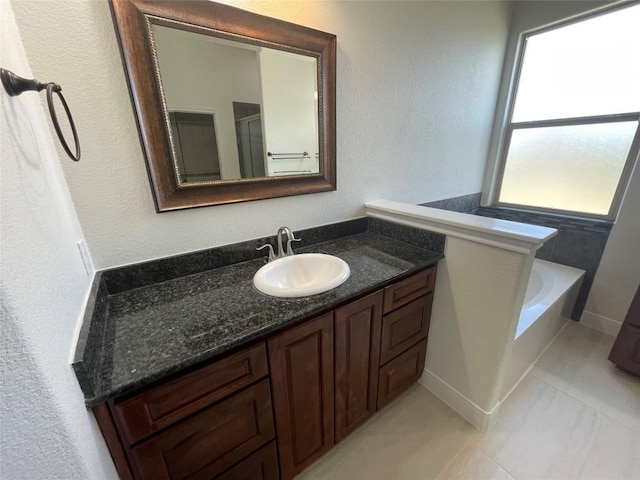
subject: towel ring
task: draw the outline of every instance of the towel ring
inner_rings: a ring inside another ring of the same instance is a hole
[[[42,83],[34,79],[25,79],[8,70],[0,68],[0,77],[2,84],[9,96],[16,96],[28,91],[40,91],[46,89],[47,101],[49,111],[54,128],[63,148],[69,157],[74,161],[79,161],[81,154],[79,140],[74,122],[68,105],[62,94],[60,85],[52,82],[48,83]],[[53,97],[54,93],[58,95],[69,121],[74,139],[75,149],[75,156],[71,151],[63,135],[54,106]]]

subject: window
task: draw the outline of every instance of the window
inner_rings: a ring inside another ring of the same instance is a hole
[[[497,188],[497,204],[502,205],[606,218],[614,218],[638,150],[640,109],[640,5],[636,4],[525,35],[509,120],[505,130]]]

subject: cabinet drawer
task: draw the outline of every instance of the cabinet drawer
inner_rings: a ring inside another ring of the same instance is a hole
[[[218,477],[217,480],[279,480],[277,453],[275,441],[273,441],[242,461],[237,465]]]
[[[435,284],[436,268],[435,266],[406,279],[396,283],[384,289],[384,298],[383,313],[388,313],[432,291]]]
[[[381,339],[380,365],[383,365],[416,343],[421,339],[427,337],[429,327],[433,294],[429,294],[406,305],[383,317]]]
[[[114,409],[120,428],[130,445],[221,399],[267,375],[268,371],[265,345],[264,342],[242,351],[122,402],[115,404]]]
[[[142,443],[131,450],[139,478],[154,480],[182,479],[197,480],[209,480],[274,438],[274,429],[269,382],[265,380],[219,403]]]
[[[407,388],[420,378],[424,367],[427,343],[426,338],[391,361],[380,369],[378,387],[378,396],[377,403],[379,409],[403,392]]]

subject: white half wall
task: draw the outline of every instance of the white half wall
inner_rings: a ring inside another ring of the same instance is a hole
[[[40,102],[45,96],[32,91],[11,99],[3,90],[0,122],[1,154],[1,274],[0,281],[2,328],[0,347],[0,477],[7,479],[109,479],[117,476],[92,414],[86,409],[81,391],[69,361],[77,327],[91,280],[82,263],[76,242],[83,237],[62,172],[46,114]],[[17,29],[10,3],[3,0],[0,4],[1,62],[2,66],[28,78],[32,76]]]
[[[84,161],[77,165],[66,162],[62,165],[96,268],[105,268],[222,245],[272,234],[284,223],[294,230],[340,221],[363,215],[363,203],[378,198],[391,198],[416,204],[480,191],[510,19],[511,2],[479,2],[225,1],[237,7],[337,34],[337,191],[156,214],[108,2],[87,0],[11,0],[35,77],[60,82],[75,119],[82,144]]]
[[[423,382],[428,388],[432,389],[432,383],[444,383],[450,392],[433,391],[480,429],[487,429],[496,418],[491,416],[497,412],[503,382],[513,343],[534,253],[526,255],[451,236],[446,238],[445,259],[439,262]],[[459,406],[451,399],[451,391],[467,401]]]
[[[451,407],[481,430],[488,430],[496,420],[501,400],[501,392],[510,367],[512,349],[535,254],[545,241],[558,233],[555,229],[494,219],[386,200],[379,200],[364,205],[369,216],[446,234],[445,258],[439,262],[431,316],[431,321],[425,367],[420,382]]]

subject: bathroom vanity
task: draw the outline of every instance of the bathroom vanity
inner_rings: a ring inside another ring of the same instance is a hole
[[[422,249],[378,233],[388,227],[378,221],[378,231],[372,232],[366,218],[354,221],[361,233],[310,245],[300,250],[322,252],[344,258],[353,273],[344,285],[323,294],[295,299],[267,297],[251,286],[251,277],[264,261],[252,260],[109,294],[159,272],[160,266],[126,267],[130,271],[100,272],[81,337],[74,366],[88,403],[92,407],[121,478],[137,479],[236,478],[291,479],[414,383],[423,372],[437,264],[443,252]],[[302,238],[322,235],[300,232]]]

